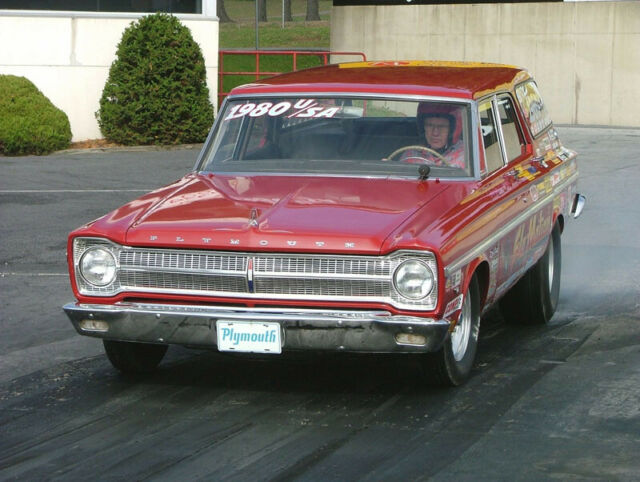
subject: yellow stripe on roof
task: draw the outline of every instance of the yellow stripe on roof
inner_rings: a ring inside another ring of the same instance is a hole
[[[358,68],[398,67],[445,67],[468,68],[508,68],[519,69],[519,67],[509,65],[492,63],[457,61],[433,61],[412,60],[408,61],[377,61],[338,63],[338,67],[343,69]]]

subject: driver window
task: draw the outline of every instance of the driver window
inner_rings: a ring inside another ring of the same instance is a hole
[[[512,102],[509,97],[505,96],[497,99],[497,102],[505,145],[508,161],[512,161],[522,155],[525,151],[525,146],[519,125],[519,122]]]
[[[485,158],[488,174],[501,168],[504,164],[497,132],[495,119],[493,113],[491,101],[487,101],[479,105],[479,115],[485,153]]]

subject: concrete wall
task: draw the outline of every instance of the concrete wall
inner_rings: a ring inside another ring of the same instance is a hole
[[[9,74],[27,77],[59,108],[69,116],[74,141],[103,138],[94,115],[99,108],[99,100],[108,75],[109,68],[115,57],[116,48],[126,27],[141,15],[63,13],[41,13],[0,11],[0,74]],[[195,40],[200,46],[204,55],[211,100],[217,106],[218,38],[218,18],[198,15],[178,15],[182,23],[190,29]]]
[[[627,126],[640,127],[640,2],[608,2],[532,3],[465,5],[422,5],[333,7],[331,26],[331,49],[363,51],[369,60],[471,60],[512,64],[527,68],[537,80],[554,122],[569,124]]]

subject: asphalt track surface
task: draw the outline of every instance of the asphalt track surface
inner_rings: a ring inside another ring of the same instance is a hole
[[[549,327],[520,328],[505,324],[496,311],[483,319],[478,360],[467,384],[451,390],[423,387],[413,359],[345,355],[244,359],[172,347],[157,373],[146,379],[124,379],[110,365],[99,341],[77,335],[60,307],[73,299],[66,275],[65,246],[68,231],[151,189],[177,179],[194,165],[198,150],[77,152],[40,157],[0,158],[0,480],[146,480],[351,480],[355,479],[414,480],[638,480],[640,476],[640,131],[636,130],[559,127],[562,142],[580,152],[580,191],[588,197],[582,217],[568,225],[563,236],[562,290],[559,308]]]

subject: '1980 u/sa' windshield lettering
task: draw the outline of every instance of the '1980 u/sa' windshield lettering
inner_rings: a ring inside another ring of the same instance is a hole
[[[294,117],[299,118],[330,118],[335,116],[341,109],[340,107],[329,107],[323,106],[313,99],[300,99],[293,106],[290,102],[284,101],[274,104],[267,102],[256,104],[252,103],[240,104],[233,106],[228,114],[224,119],[226,121],[246,116],[253,117],[261,117],[267,115],[272,117],[276,117],[294,110],[285,117],[290,118]]]

